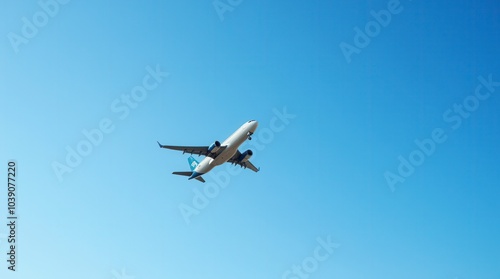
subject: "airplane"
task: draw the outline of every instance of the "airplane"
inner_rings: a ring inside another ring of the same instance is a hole
[[[247,139],[251,140],[254,133],[258,126],[258,122],[255,120],[249,120],[238,129],[222,143],[216,140],[215,142],[208,146],[179,146],[163,145],[158,142],[159,147],[174,150],[183,151],[183,155],[185,153],[196,154],[206,156],[201,162],[196,161],[191,155],[188,159],[190,165],[191,171],[183,171],[173,172],[174,175],[189,176],[188,180],[195,179],[204,183],[205,181],[202,176],[210,171],[215,167],[224,163],[228,162],[232,164],[239,165],[244,168],[248,168],[257,173],[261,168],[257,168],[248,160],[252,157],[253,153],[250,149],[243,152],[238,151],[238,147]]]

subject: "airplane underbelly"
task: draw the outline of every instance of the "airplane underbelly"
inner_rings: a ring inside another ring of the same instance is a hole
[[[228,148],[225,150],[215,158],[212,162],[212,164],[219,165],[224,163],[228,161],[236,152],[237,151],[233,148]]]
[[[210,171],[214,166],[211,162],[214,159],[207,157],[199,163],[195,169],[196,172],[201,173],[206,173]]]

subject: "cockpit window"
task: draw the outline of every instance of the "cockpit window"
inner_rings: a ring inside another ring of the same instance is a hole
[[[256,120],[251,120],[246,123],[249,123],[254,122]]]

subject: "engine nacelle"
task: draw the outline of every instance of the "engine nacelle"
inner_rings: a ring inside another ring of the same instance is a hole
[[[220,149],[221,143],[218,141],[216,141],[208,147],[208,151],[211,153],[215,153]]]
[[[241,163],[245,162],[249,160],[253,154],[254,153],[250,150],[247,150],[241,154],[238,160]]]

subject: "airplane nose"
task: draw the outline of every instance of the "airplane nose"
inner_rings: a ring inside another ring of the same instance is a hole
[[[258,126],[258,122],[256,121],[255,120],[252,124],[252,128],[255,130]]]

